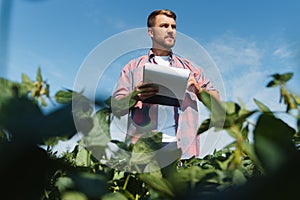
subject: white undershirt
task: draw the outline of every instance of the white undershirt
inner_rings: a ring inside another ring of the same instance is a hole
[[[175,125],[174,114],[174,107],[172,106],[159,105],[158,108],[158,120],[157,129],[163,133],[162,140],[162,142],[177,142]],[[169,58],[169,56],[155,56],[155,58],[154,58],[157,64],[164,66],[169,67],[170,63]]]

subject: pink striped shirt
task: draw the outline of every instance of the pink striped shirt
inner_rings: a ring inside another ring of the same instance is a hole
[[[200,152],[200,137],[197,132],[199,126],[198,111],[197,103],[198,99],[196,95],[187,88],[184,99],[181,104],[180,109],[181,111],[178,117],[178,125],[176,135],[178,141],[177,144],[178,148],[181,148],[182,154],[181,159],[187,159],[193,156],[199,156]],[[156,63],[154,59],[154,54],[151,49],[148,54],[132,60],[127,64],[124,67],[119,78],[117,85],[113,93],[113,97],[119,99],[132,93],[137,85],[142,82],[143,76],[143,67],[147,62]],[[157,109],[157,104],[149,104],[140,102],[139,100],[131,111],[128,123],[127,137],[142,134],[156,129]],[[199,67],[193,66],[189,60],[177,56],[170,52],[170,67],[184,68],[190,70],[190,76],[194,76],[199,85],[206,88],[206,90],[215,90],[209,79],[204,76],[203,71]],[[140,116],[133,119],[134,115]]]

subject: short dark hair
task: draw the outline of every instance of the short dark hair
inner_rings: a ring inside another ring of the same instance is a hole
[[[164,9],[160,10],[156,10],[151,13],[148,17],[147,21],[147,25],[148,27],[152,27],[155,26],[156,16],[162,14],[172,18],[176,21],[176,14],[172,11],[167,9]]]

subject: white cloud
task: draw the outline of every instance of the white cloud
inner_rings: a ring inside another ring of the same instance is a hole
[[[261,57],[263,53],[256,45],[256,42],[247,40],[239,37],[230,36],[228,35],[224,35],[213,41],[207,46],[209,53],[220,68],[223,73],[233,72],[243,70],[250,67],[257,67],[261,65]]]
[[[225,87],[226,96],[228,97],[228,100],[235,101],[239,98],[246,102],[248,101],[252,101],[254,95],[256,95],[264,86],[264,81],[266,77],[265,69],[262,68],[262,58],[265,52],[257,46],[255,41],[249,40],[243,38],[237,37],[230,35],[224,35],[213,41],[207,45],[207,49],[209,53],[221,72],[223,79]]]
[[[281,47],[280,47],[276,49],[273,53],[273,55],[279,57],[279,58],[284,59],[291,58],[293,56],[293,52],[290,50],[285,46]]]
[[[280,60],[280,62],[290,62],[294,54],[281,42],[280,45],[270,43],[273,41],[264,41],[263,44],[257,41],[232,36],[224,35],[212,41],[206,45],[207,52],[208,52],[220,70],[223,80],[227,99],[222,99],[225,101],[233,101],[239,103],[238,101],[240,98],[249,110],[259,109],[253,100],[254,98],[260,101],[270,108],[274,112],[284,113],[286,107],[283,103],[279,103],[279,88],[265,88],[268,82],[269,75],[275,73],[279,69],[273,66],[282,66],[278,61],[278,59],[273,60],[276,55]],[[217,148],[222,148],[232,140],[227,134],[223,134],[224,137],[215,139],[216,144],[211,144]],[[277,116],[282,119],[292,127],[296,126],[295,120],[287,114],[282,114]],[[204,134],[202,142],[207,142]],[[278,48],[274,52],[274,46],[276,47],[280,46],[282,48]],[[205,148],[202,153],[206,154],[207,152]],[[255,123],[255,118],[253,122]]]
[[[207,45],[207,50],[214,61],[220,70],[223,77],[226,95],[228,98],[224,101],[232,101],[237,102],[240,98],[248,109],[258,109],[253,100],[255,98],[262,102],[274,111],[285,111],[286,107],[283,103],[279,103],[279,88],[267,88],[266,85],[271,79],[270,75],[274,73],[282,73],[282,70],[286,71],[288,69],[296,72],[296,67],[286,67],[282,68],[282,63],[285,63],[284,66],[290,66],[286,63],[293,63],[296,55],[289,47],[285,42],[274,44],[273,45],[272,40],[268,41],[264,41],[263,45],[257,41],[231,36],[225,35],[213,41]],[[273,60],[275,55],[281,60],[279,64],[277,59]]]

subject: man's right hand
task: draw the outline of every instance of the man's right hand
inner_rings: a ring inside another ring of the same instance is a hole
[[[146,99],[156,95],[159,91],[159,89],[158,85],[157,85],[153,83],[142,83],[137,86],[136,85],[135,91],[137,91],[137,93],[135,97],[134,98],[139,101],[144,101]]]

